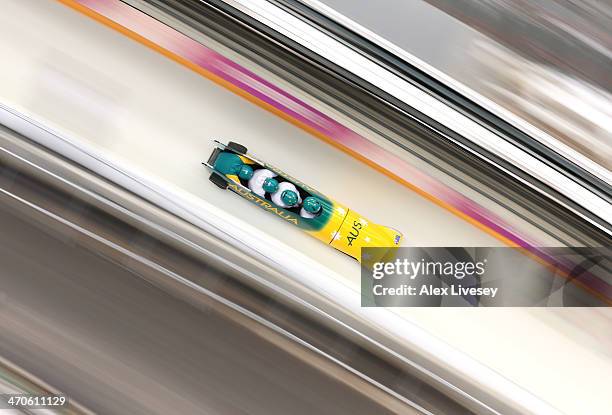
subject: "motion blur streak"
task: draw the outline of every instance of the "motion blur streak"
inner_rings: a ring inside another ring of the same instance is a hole
[[[38,395],[45,394],[60,394],[61,392],[29,373],[4,358],[0,358],[0,394],[34,394]],[[92,415],[92,413],[77,402],[76,399],[69,399],[68,407],[62,408],[61,413],[65,415]],[[52,414],[56,412],[52,410],[38,409],[36,413],[41,415]],[[0,409],[3,413],[20,413],[17,409],[14,411],[6,409]],[[0,321],[0,326],[4,325]]]
[[[120,258],[102,258],[72,244],[68,238],[50,234],[3,209],[0,226],[15,235],[10,244],[2,245],[3,291],[10,299],[4,301],[0,326],[3,333],[0,348],[2,355],[51,382],[65,393],[82,401],[97,413],[161,414],[186,413],[313,414],[383,414],[400,412],[399,404],[394,404],[348,373],[335,369],[306,350],[279,337],[264,327],[249,322],[217,304],[208,302],[196,308],[142,280],[142,273],[151,278],[149,272],[126,269]],[[41,250],[36,262],[30,262],[27,257],[33,246]]]
[[[96,207],[80,202],[75,196],[13,170],[3,157],[0,227],[13,237],[1,245],[3,303],[2,308],[0,354],[15,364],[43,379],[97,413],[161,414],[202,412],[260,414],[417,413],[362,378],[279,333],[214,299],[168,278],[168,267],[199,285],[213,288],[226,298],[232,298],[252,308],[260,304],[259,314],[284,315],[273,300],[257,294],[218,269],[193,260],[187,253],[170,249],[166,244],[104,214]],[[31,261],[28,255],[36,251],[36,261]]]
[[[612,20],[612,8],[609,2],[593,0],[566,1],[550,0],[517,0],[512,2],[495,0],[427,0],[423,2],[407,2],[400,0],[381,0],[375,4],[338,0],[301,0],[334,15],[346,24],[404,59],[418,61],[417,66],[430,66],[427,71],[443,78],[472,99],[523,129],[559,153],[610,183],[612,161],[612,114],[608,103],[612,98],[612,84],[608,69],[612,64],[612,45],[609,28]],[[435,49],[428,42],[414,41],[413,38],[437,40]],[[386,8],[387,14],[376,13],[376,8]]]

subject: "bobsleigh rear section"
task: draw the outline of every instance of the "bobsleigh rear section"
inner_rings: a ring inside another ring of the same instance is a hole
[[[225,145],[215,140],[217,146],[205,164],[211,171],[210,181],[222,189],[228,189],[254,204],[299,228],[325,243],[361,262],[361,247],[372,247],[397,248],[400,244],[403,236],[400,232],[391,228],[373,223],[353,210],[331,199],[278,169],[248,154],[246,147],[232,141]]]

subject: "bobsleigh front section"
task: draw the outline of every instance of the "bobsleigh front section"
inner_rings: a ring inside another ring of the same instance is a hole
[[[330,228],[339,226],[343,218],[334,213],[335,204],[332,200],[275,167],[246,154],[239,154],[227,147],[222,149],[215,148],[207,164],[212,169],[211,180],[220,187],[230,190],[252,203],[263,209],[280,217],[286,221],[316,236],[321,235]],[[290,182],[295,186],[302,200],[309,196],[315,196],[321,205],[321,210],[315,217],[301,217],[299,207],[287,208],[280,206],[272,201],[269,193],[258,194],[249,188],[249,180],[240,178],[236,172],[244,163],[254,170],[266,170],[271,172],[270,177],[274,177],[281,181]]]
[[[222,148],[216,147],[206,164],[212,171],[210,180],[221,188],[228,189],[261,208],[298,227],[323,242],[360,261],[361,247],[398,247],[403,234],[390,228],[373,223],[347,207],[331,199],[275,167],[247,154],[246,148],[230,141],[227,146],[218,143]],[[258,173],[282,183],[287,182],[297,194],[297,201],[304,203],[308,199],[318,201],[319,209],[316,214],[305,212],[304,207],[298,203],[289,207],[275,203],[279,196],[263,190],[252,183],[257,180]]]

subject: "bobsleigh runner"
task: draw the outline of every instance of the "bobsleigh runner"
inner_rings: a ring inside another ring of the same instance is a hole
[[[222,189],[229,189],[240,196],[303,230],[323,242],[361,262],[361,247],[378,247],[393,248],[398,247],[403,235],[394,229],[373,223],[347,207],[327,197],[276,168],[247,154],[247,148],[232,141],[225,145],[215,140],[217,146],[213,151],[205,166],[212,170],[209,180]]]

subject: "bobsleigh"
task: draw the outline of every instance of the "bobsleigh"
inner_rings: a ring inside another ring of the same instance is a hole
[[[361,262],[361,247],[376,247],[393,248],[398,247],[402,239],[402,234],[394,229],[374,223],[348,207],[333,200],[276,168],[247,154],[247,148],[235,142],[230,142],[226,145],[215,140],[216,147],[205,164],[211,171],[210,181],[220,188],[229,190],[285,221],[299,228],[323,242]]]

